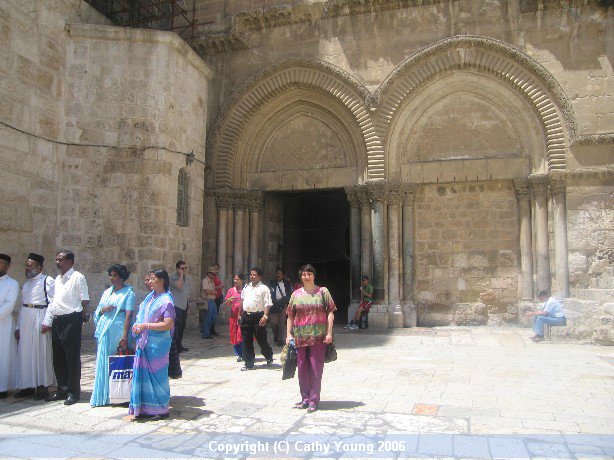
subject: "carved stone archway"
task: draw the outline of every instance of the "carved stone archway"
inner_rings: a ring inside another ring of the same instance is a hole
[[[380,86],[375,96],[379,107],[374,121],[378,136],[383,141],[389,134],[390,122],[407,99],[412,97],[426,85],[453,70],[472,71],[498,79],[528,101],[541,125],[545,141],[545,157],[546,171],[563,170],[566,166],[566,151],[569,145],[569,140],[574,138],[576,129],[571,106],[555,79],[538,63],[528,56],[504,43],[496,40],[479,37],[465,36],[445,39],[412,56],[396,68],[393,72]]]
[[[278,99],[286,93],[293,90],[299,95],[301,89],[317,92],[332,102],[331,106],[342,106],[351,116],[352,122],[359,130],[366,153],[365,170],[361,172],[362,180],[384,176],[384,161],[366,100],[370,97],[368,90],[349,74],[333,65],[319,60],[297,58],[279,62],[250,78],[227,102],[214,127],[210,132],[208,149],[214,174],[214,183],[212,188],[228,187],[239,188],[245,185],[237,183],[238,178],[233,175],[233,167],[244,162],[243,158],[236,158],[248,126],[253,123],[260,110],[269,103]]]

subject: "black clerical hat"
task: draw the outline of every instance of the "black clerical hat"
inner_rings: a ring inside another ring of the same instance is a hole
[[[11,261],[11,257],[5,254],[0,254],[0,260],[3,260],[9,263],[9,265]]]
[[[27,258],[35,261],[41,265],[44,263],[44,257],[41,255],[34,253],[30,253]]]

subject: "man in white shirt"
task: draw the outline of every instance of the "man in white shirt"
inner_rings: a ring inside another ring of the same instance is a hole
[[[564,326],[566,323],[566,319],[563,306],[555,297],[549,297],[549,293],[544,290],[539,292],[538,297],[539,301],[544,303],[542,310],[533,312],[527,312],[527,316],[535,316],[534,333],[536,334],[530,339],[537,343],[544,340],[544,325]]]
[[[0,254],[0,399],[5,399],[8,395],[8,390],[15,389],[15,371],[17,346],[14,335],[14,324],[12,314],[17,302],[19,291],[19,283],[7,274],[11,263],[11,257],[5,254]]]
[[[30,253],[25,265],[25,275],[27,279],[22,288],[22,299],[19,318],[15,333],[18,343],[17,385],[21,390],[14,396],[20,398],[32,396],[36,399],[46,399],[48,395],[48,387],[54,384],[52,344],[51,334],[42,333],[42,324],[46,314],[47,308],[54,296],[54,279],[42,273],[44,256],[34,253]]]
[[[244,354],[243,358],[245,363],[241,370],[245,371],[253,369],[255,358],[253,339],[254,335],[269,366],[273,361],[273,352],[271,347],[267,341],[267,335],[266,326],[268,318],[269,310],[272,305],[271,294],[269,288],[261,282],[262,274],[262,270],[256,266],[250,269],[250,282],[243,289],[241,293],[241,298],[243,301],[243,311],[241,317],[241,331],[244,342]]]
[[[203,279],[201,292],[203,299],[206,299],[207,305],[206,309],[198,312],[201,320],[201,337],[204,339],[213,339],[211,332],[211,328],[214,312],[217,307],[215,303],[216,293],[214,278],[215,266],[210,266],[207,271],[207,275]]]
[[[89,320],[87,309],[89,302],[88,286],[85,277],[79,272],[74,270],[74,254],[66,249],[56,253],[56,265],[60,272],[55,281],[55,294],[52,302],[48,308],[43,322],[42,333],[52,332],[53,365],[58,385],[57,391],[46,400],[50,401],[65,400],[64,405],[72,405],[79,401],[80,397],[81,360],[80,356],[81,346],[82,323]]]

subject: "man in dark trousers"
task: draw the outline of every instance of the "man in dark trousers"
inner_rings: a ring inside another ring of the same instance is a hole
[[[269,317],[268,321],[271,326],[274,338],[274,342],[279,346],[283,346],[285,342],[284,326],[286,317],[285,310],[289,302],[292,292],[291,284],[286,278],[282,269],[279,266],[276,271],[276,279],[269,281],[268,285],[271,291],[271,296],[273,304],[269,310]]]
[[[241,317],[241,331],[244,341],[244,359],[245,365],[241,370],[246,371],[254,368],[255,355],[253,341],[254,335],[269,366],[273,361],[273,351],[267,340],[266,324],[268,319],[269,311],[272,304],[270,290],[265,284],[261,282],[262,272],[260,268],[255,267],[250,270],[250,282],[243,289],[241,293],[241,298],[243,301],[243,311]]]
[[[90,320],[87,311],[89,303],[89,296],[87,283],[85,277],[73,268],[75,256],[71,251],[63,250],[56,253],[56,266],[60,272],[55,281],[55,291],[53,299],[46,312],[42,328],[42,333],[52,332],[53,365],[58,385],[56,392],[46,400],[50,401],[65,400],[64,405],[73,405],[80,400],[81,356],[81,345],[82,323]]]

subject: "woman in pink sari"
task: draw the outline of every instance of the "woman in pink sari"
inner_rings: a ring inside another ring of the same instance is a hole
[[[239,323],[241,317],[242,307],[241,292],[243,288],[243,279],[241,274],[235,274],[233,280],[234,286],[227,291],[225,299],[226,304],[231,306],[231,310],[229,320],[229,329],[230,343],[234,346],[234,350],[237,356],[237,362],[243,361],[242,354],[243,344],[243,340]]]

